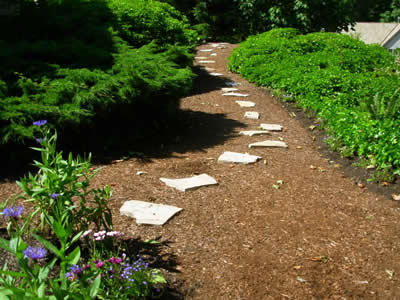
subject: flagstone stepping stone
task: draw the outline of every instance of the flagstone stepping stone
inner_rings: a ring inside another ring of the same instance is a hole
[[[216,61],[210,60],[200,60],[199,63],[207,64],[211,64],[216,63]]]
[[[214,50],[212,49],[202,49],[198,51],[202,52],[211,52]]]
[[[250,119],[259,119],[259,115],[260,116],[258,112],[245,112],[244,117]]]
[[[230,86],[231,87],[240,85],[240,83],[234,82],[226,82],[225,84],[226,86]]]
[[[249,164],[257,162],[262,157],[252,155],[239,153],[233,152],[225,152],[218,158],[218,162],[223,163],[234,163]]]
[[[272,131],[282,131],[283,127],[281,125],[275,124],[266,124],[262,123],[261,125],[260,123],[260,128],[265,130]]]
[[[275,147],[284,148],[288,148],[287,144],[285,142],[279,141],[275,141],[268,140],[264,141],[255,143],[249,144],[249,148],[258,147]]]
[[[120,209],[120,214],[130,217],[135,218],[137,224],[162,225],[164,225],[169,219],[182,210],[183,209],[173,206],[158,204],[148,202],[132,200],[133,201],[126,201]]]
[[[209,75],[214,76],[221,76],[224,74],[220,73],[209,73]]]
[[[217,54],[215,53],[213,53],[209,56],[217,56]]]
[[[224,92],[232,92],[237,91],[240,89],[234,88],[222,88],[221,90]]]
[[[213,47],[214,47],[214,48],[219,46],[221,44],[215,43],[214,43],[209,46]]]
[[[200,175],[187,178],[177,179],[160,178],[160,180],[168,186],[172,187],[184,192],[186,191],[204,186],[214,185],[218,184],[216,180],[212,177],[206,174],[202,174]]]
[[[265,130],[251,130],[249,131],[240,131],[239,134],[241,135],[250,136],[259,135],[270,134],[270,132]]]
[[[255,107],[256,105],[257,104],[251,101],[234,101],[238,104],[239,104],[240,107]]]
[[[246,94],[232,92],[228,92],[230,93],[225,93],[221,95],[226,96],[241,97],[247,97],[250,95]]]
[[[195,57],[195,59],[200,60],[207,60],[208,57],[204,57],[198,56],[200,57]]]

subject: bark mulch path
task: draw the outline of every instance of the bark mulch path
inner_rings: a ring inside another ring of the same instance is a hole
[[[171,141],[160,146],[148,160],[133,158],[112,164],[107,164],[97,177],[95,185],[112,184],[114,190],[112,204],[115,228],[133,238],[156,239],[162,242],[161,258],[158,263],[166,273],[174,291],[169,291],[168,299],[400,299],[400,242],[400,206],[380,191],[395,191],[396,186],[382,188],[368,184],[364,189],[355,183],[366,177],[343,160],[328,152],[322,142],[323,134],[308,129],[309,123],[300,112],[290,109],[262,89],[256,87],[240,77],[227,71],[226,58],[236,45],[228,45],[223,49],[215,49],[216,57],[207,52],[198,52],[198,56],[206,56],[217,63],[203,65],[225,75],[216,78],[199,69],[199,74],[193,94],[183,99],[179,116],[183,130],[176,133]],[[133,219],[119,215],[119,209],[126,200],[139,200],[178,206],[185,209],[162,227],[138,226]],[[184,193],[168,187],[160,181],[159,177],[176,178],[188,177],[206,172],[220,183],[216,186],[206,187]],[[215,161],[225,151],[247,153],[263,157],[258,163],[249,165],[219,164]],[[284,126],[284,130],[267,136],[239,136],[239,131],[256,129],[260,123],[276,123]],[[249,149],[247,144],[267,139],[282,140],[289,144],[289,149]],[[240,82],[239,90],[251,96],[243,99],[222,96],[221,88],[227,80]],[[0,200],[18,190],[13,183],[2,183],[0,187]],[[240,108],[234,100],[248,100],[257,103],[255,108]],[[250,120],[243,117],[245,111],[259,111],[260,120]],[[201,45],[199,49],[209,49],[211,45]],[[146,171],[143,175],[136,175],[136,171]]]

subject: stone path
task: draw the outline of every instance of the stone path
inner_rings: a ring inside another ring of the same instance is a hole
[[[121,214],[135,218],[138,224],[144,223],[158,225],[163,224],[177,212],[181,210],[168,206],[164,206],[156,204],[148,204],[138,201],[127,201],[121,208]],[[183,192],[190,190],[218,184],[216,180],[207,174],[203,174],[198,176],[176,179],[160,178],[161,181],[167,185]],[[245,153],[240,153],[227,151],[218,157],[217,161],[221,163],[230,163],[249,164],[256,163],[262,157]],[[284,128],[278,124],[265,124],[263,123],[259,126],[264,130],[258,130],[242,131],[238,134],[251,137],[260,135],[270,134],[270,131],[280,131]],[[221,96],[232,97],[249,97],[249,94],[241,93],[239,88],[232,87],[241,85],[237,82],[228,81],[224,83],[229,87],[220,88],[224,92]],[[276,147],[281,148],[288,148],[287,144],[281,141],[274,141],[269,140],[265,141],[257,142],[248,145],[249,148],[263,147],[264,148]],[[253,111],[244,113],[244,118],[255,120],[260,119],[260,113]],[[205,64],[216,63],[212,60],[208,60],[208,56],[196,56],[195,58],[201,64]],[[241,107],[255,107],[256,103],[249,101],[234,101]],[[215,69],[202,66],[210,76],[223,76],[223,73],[213,72]],[[154,216],[155,220],[146,220],[155,214],[155,210],[158,212],[166,210],[164,218]],[[198,52],[206,53],[210,53],[210,56],[216,56],[216,53],[212,53],[214,49],[202,49]],[[219,48],[218,44],[210,44],[214,48]]]
[[[348,173],[344,160],[329,154],[316,130],[309,130],[308,120],[302,120],[301,111],[294,115],[263,89],[256,87],[226,68],[226,59],[235,45],[202,45],[199,49],[215,49],[211,51],[198,51],[197,55],[216,62],[211,64],[194,61],[199,73],[193,93],[180,102],[181,109],[177,117],[182,123],[170,141],[161,146],[155,142],[148,162],[133,158],[114,165],[108,165],[99,173],[98,186],[115,181],[112,205],[115,228],[134,238],[159,240],[169,246],[163,248],[162,261],[157,262],[171,285],[184,295],[173,299],[197,300],[210,299],[258,299],[263,300],[286,299],[348,299],[361,300],[400,299],[400,287],[398,283],[400,271],[400,240],[396,238],[400,229],[400,211],[398,203],[371,190],[372,184],[365,182],[360,186],[360,177]],[[136,199],[150,203],[173,206],[184,209],[162,226],[140,226],[127,217],[117,214],[121,206],[128,199]],[[199,187],[185,192],[162,182],[160,178],[175,180],[189,179],[207,173],[219,184]],[[253,110],[260,113],[259,119],[255,120],[243,118],[247,108],[239,106],[234,100],[248,100],[257,104]],[[256,162],[246,164],[234,159],[249,155],[260,157]],[[265,141],[286,147],[248,147]],[[221,95],[230,92],[248,94],[246,98]],[[225,74],[217,77],[206,74],[212,72]],[[134,174],[139,170],[147,173],[140,176]],[[256,131],[267,131],[259,136]],[[221,90],[232,87],[237,90]]]

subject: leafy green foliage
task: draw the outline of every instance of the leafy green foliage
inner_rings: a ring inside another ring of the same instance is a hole
[[[51,226],[55,226],[60,229],[55,231],[59,240],[66,244],[66,240],[72,233],[76,233],[87,230],[91,224],[95,224],[98,229],[112,229],[112,219],[111,212],[107,205],[112,193],[109,185],[101,189],[90,187],[90,181],[97,174],[98,170],[91,170],[90,155],[86,160],[79,157],[75,158],[70,153],[67,159],[63,158],[62,152],[56,151],[57,133],[52,135],[50,129],[39,128],[40,137],[37,141],[41,146],[33,149],[41,153],[41,161],[34,161],[34,165],[38,168],[39,172],[35,175],[30,174],[17,182],[18,186],[22,189],[23,193],[22,197],[25,201],[33,203],[35,207],[39,209],[40,218],[43,226],[47,224]]]
[[[80,128],[94,126],[95,120],[104,120],[116,113],[125,112],[118,119],[132,117],[132,113],[146,106],[158,113],[176,107],[177,100],[191,88],[193,74],[189,68],[192,63],[193,51],[197,37],[184,16],[167,4],[155,1],[133,0],[117,1],[107,0],[48,0],[46,5],[38,6],[35,2],[26,0],[21,7],[21,16],[0,20],[0,134],[1,143],[20,141],[33,138],[32,120],[47,119],[60,130],[72,129],[76,131]]]
[[[340,31],[356,20],[355,15],[354,7],[356,3],[352,0],[333,0],[325,1],[303,0],[287,0],[283,1],[267,0],[205,0],[201,1],[189,0],[162,0],[173,5],[187,15],[193,24],[209,24],[208,36],[212,38],[217,39],[223,38],[231,40],[242,40],[251,34],[259,33],[273,28],[284,27],[293,27],[298,29],[303,32],[313,32],[322,30],[329,31]]]
[[[229,58],[229,69],[236,72],[258,85],[280,90],[293,96],[297,104],[316,113],[317,117],[323,121],[323,126],[331,137],[329,140],[335,148],[346,155],[373,156],[379,168],[390,169],[394,172],[399,172],[400,168],[399,120],[400,112],[398,87],[400,83],[399,68],[394,59],[384,48],[376,45],[368,45],[344,35],[329,33],[317,33],[302,35],[294,29],[287,28],[274,30],[255,36],[251,36],[236,49]]]

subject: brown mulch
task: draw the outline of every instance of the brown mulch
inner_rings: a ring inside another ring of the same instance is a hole
[[[400,299],[400,240],[397,235],[400,231],[400,211],[398,203],[390,199],[390,194],[398,189],[398,185],[383,187],[365,182],[368,174],[351,166],[351,162],[329,152],[323,142],[323,133],[308,128],[312,121],[305,118],[302,112],[286,105],[266,92],[226,69],[226,60],[235,45],[228,45],[223,49],[215,49],[216,56],[209,57],[217,64],[204,65],[224,74],[224,77],[213,77],[198,68],[199,75],[192,95],[182,99],[179,117],[184,130],[176,133],[170,142],[159,146],[159,155],[154,155],[148,159],[133,158],[105,165],[95,180],[95,185],[113,184],[112,206],[115,228],[134,238],[157,239],[163,243],[161,268],[167,274],[172,290],[169,298],[182,299]],[[178,206],[185,209],[162,227],[138,226],[132,219],[119,215],[119,208],[126,200],[141,200]],[[184,193],[173,189],[160,182],[159,177],[180,178],[207,173],[219,182],[218,186],[206,187]],[[262,160],[252,165],[217,164],[216,160],[225,150],[262,156]],[[270,137],[252,137],[238,136],[240,130],[257,128],[259,123],[278,123],[284,126],[284,132],[272,133]],[[251,95],[245,99],[223,97],[220,89],[226,81],[241,82],[240,91]],[[289,149],[249,149],[247,144],[266,139],[283,140],[289,145]],[[17,191],[14,183],[2,183],[0,187],[0,200]],[[255,108],[240,108],[234,100],[250,100],[257,104]],[[247,110],[261,113],[260,120],[245,120],[243,116]],[[197,56],[209,56],[208,52],[199,52]],[[136,175],[136,171],[146,171],[143,175]],[[210,48],[203,44],[199,49]]]

